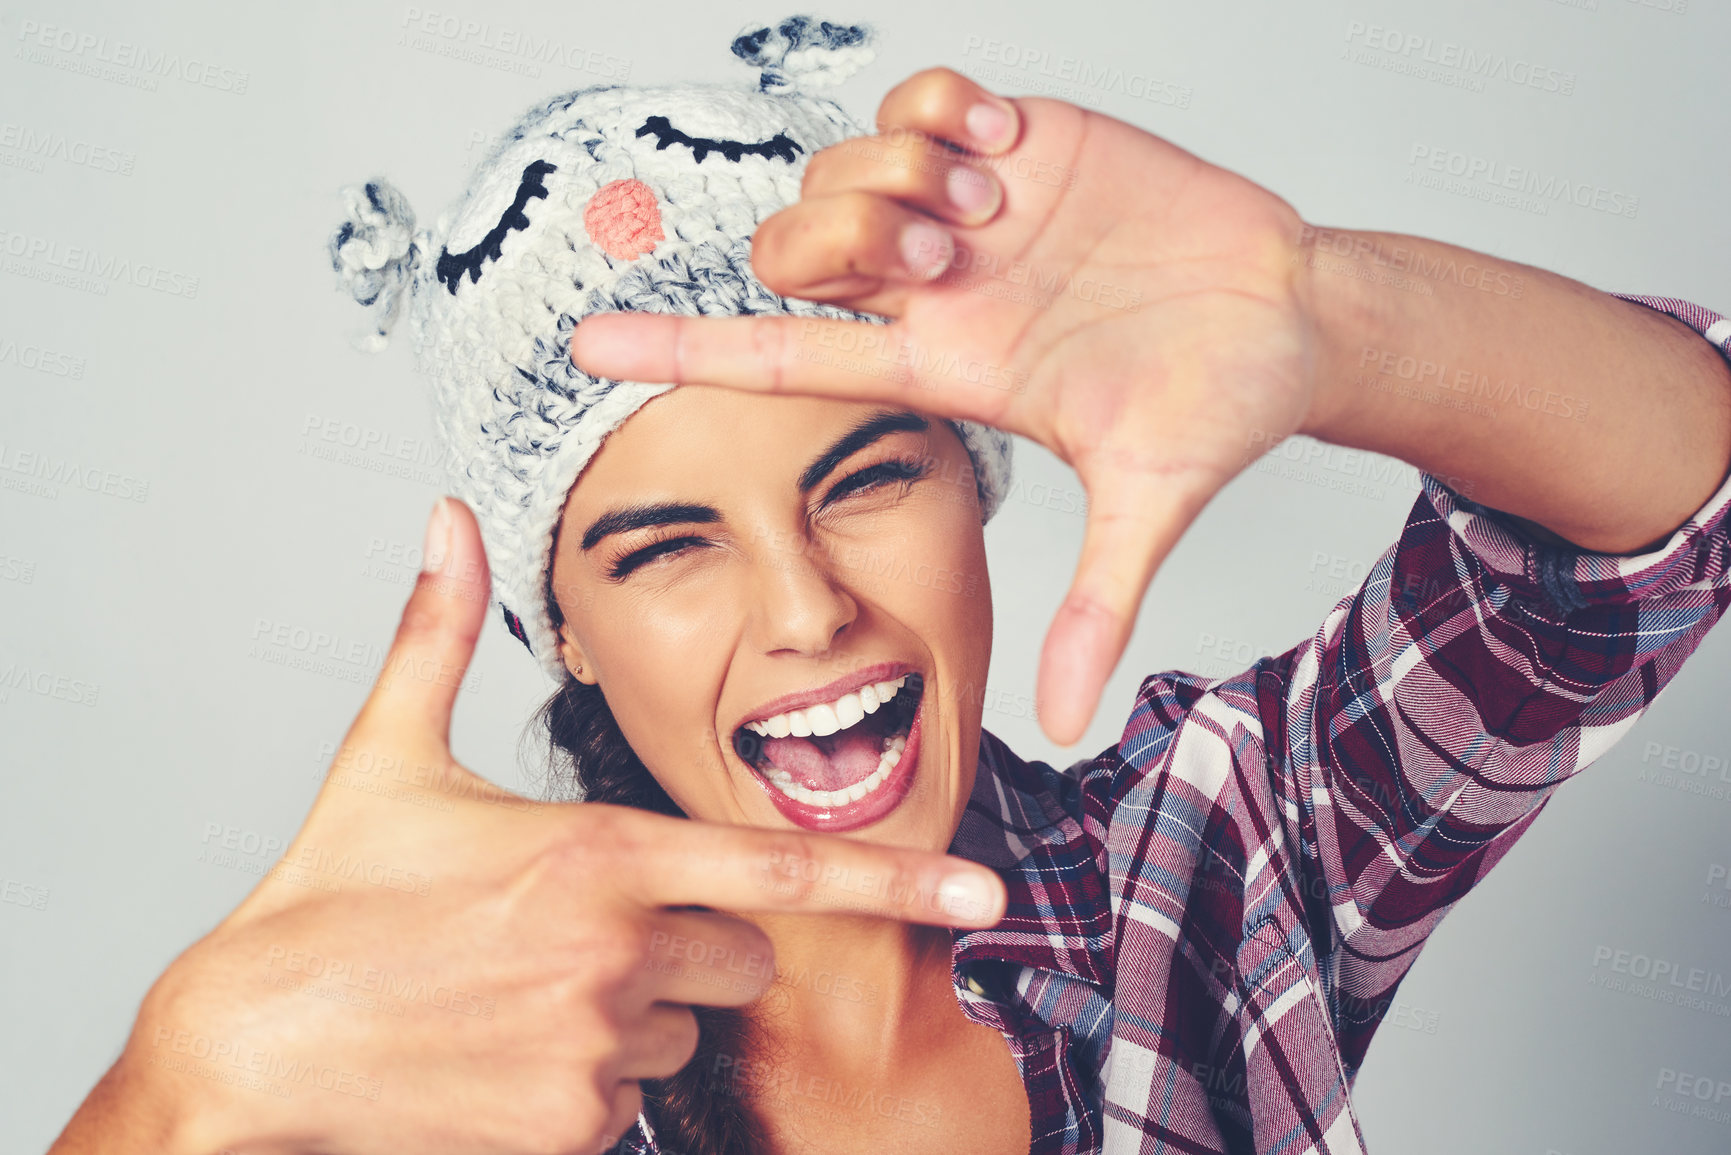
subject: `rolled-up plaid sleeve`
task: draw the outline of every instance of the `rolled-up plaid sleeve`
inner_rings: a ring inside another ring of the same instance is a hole
[[[1399,537],[1355,593],[1338,604],[1311,640],[1290,653],[1282,713],[1284,819],[1299,848],[1312,930],[1345,1069],[1355,1074],[1371,1037],[1428,934],[1527,829],[1557,785],[1598,759],[1632,727],[1731,603],[1731,477],[1662,546],[1637,556],[1609,555],[1539,542],[1504,515],[1468,500],[1431,475],[1421,474],[1422,490]],[[1731,360],[1731,323],[1706,309],[1673,299],[1629,297],[1687,322]]]

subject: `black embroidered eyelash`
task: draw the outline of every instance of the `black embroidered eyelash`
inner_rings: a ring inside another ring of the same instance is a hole
[[[515,197],[498,222],[474,247],[460,254],[452,254],[446,249],[442,250],[435,267],[436,276],[454,296],[463,274],[468,272],[471,283],[478,282],[485,261],[499,259],[504,238],[510,231],[528,229],[530,222],[523,210],[530,199],[544,198],[549,194],[541,178],[557,170],[556,166],[545,160],[536,160],[524,168]]]
[[[652,135],[656,138],[658,151],[677,143],[691,147],[695,162],[701,162],[710,150],[719,152],[729,161],[738,162],[743,155],[755,155],[773,159],[778,158],[792,164],[796,153],[804,151],[798,143],[784,133],[779,133],[768,141],[755,143],[691,136],[673,127],[665,116],[657,115],[648,118],[634,135],[638,137]]]

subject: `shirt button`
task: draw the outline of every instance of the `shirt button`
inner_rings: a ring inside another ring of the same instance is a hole
[[[982,997],[986,996],[986,991],[976,979],[970,974],[966,979],[966,985],[971,992]]]

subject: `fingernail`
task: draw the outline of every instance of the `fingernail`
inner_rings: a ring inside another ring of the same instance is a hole
[[[1008,107],[993,101],[983,101],[971,107],[965,117],[966,127],[975,140],[982,144],[993,146],[1007,142],[1013,123],[1013,116]]]
[[[441,496],[434,506],[427,525],[423,551],[422,572],[443,574],[449,566],[451,543],[451,517],[449,497]]]
[[[947,230],[926,221],[913,221],[905,225],[900,234],[899,243],[905,267],[914,276],[924,279],[931,279],[942,273],[948,266],[953,256],[953,241]]]
[[[965,214],[971,216],[992,205],[997,195],[990,176],[963,163],[952,166],[946,178],[947,193],[951,203]]]
[[[975,921],[983,919],[994,906],[995,898],[992,887],[983,877],[970,871],[949,876],[941,883],[937,893],[939,906],[945,913]]]

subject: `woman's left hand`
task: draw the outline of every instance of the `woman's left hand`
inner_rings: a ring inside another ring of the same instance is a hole
[[[1304,426],[1313,406],[1316,332],[1301,253],[1302,218],[1280,197],[1132,125],[1057,100],[997,98],[949,68],[921,71],[892,90],[879,108],[879,135],[849,139],[811,156],[799,201],[761,223],[753,238],[753,271],[776,293],[894,317],[890,326],[785,317],[721,318],[626,314],[589,317],[575,330],[571,356],[591,375],[650,382],[692,383],[900,404],[935,415],[982,422],[1037,440],[1076,469],[1090,497],[1079,568],[1044,645],[1035,700],[1045,732],[1062,745],[1079,740],[1128,641],[1143,597],[1158,567],[1209,500],[1264,449]],[[995,145],[970,131],[969,110],[984,101],[1008,111],[1006,130]],[[985,193],[980,208],[964,212],[947,197],[954,169]],[[901,241],[905,225],[917,226],[904,250],[930,259],[926,275],[910,270]],[[922,243],[917,225],[940,230]]]

